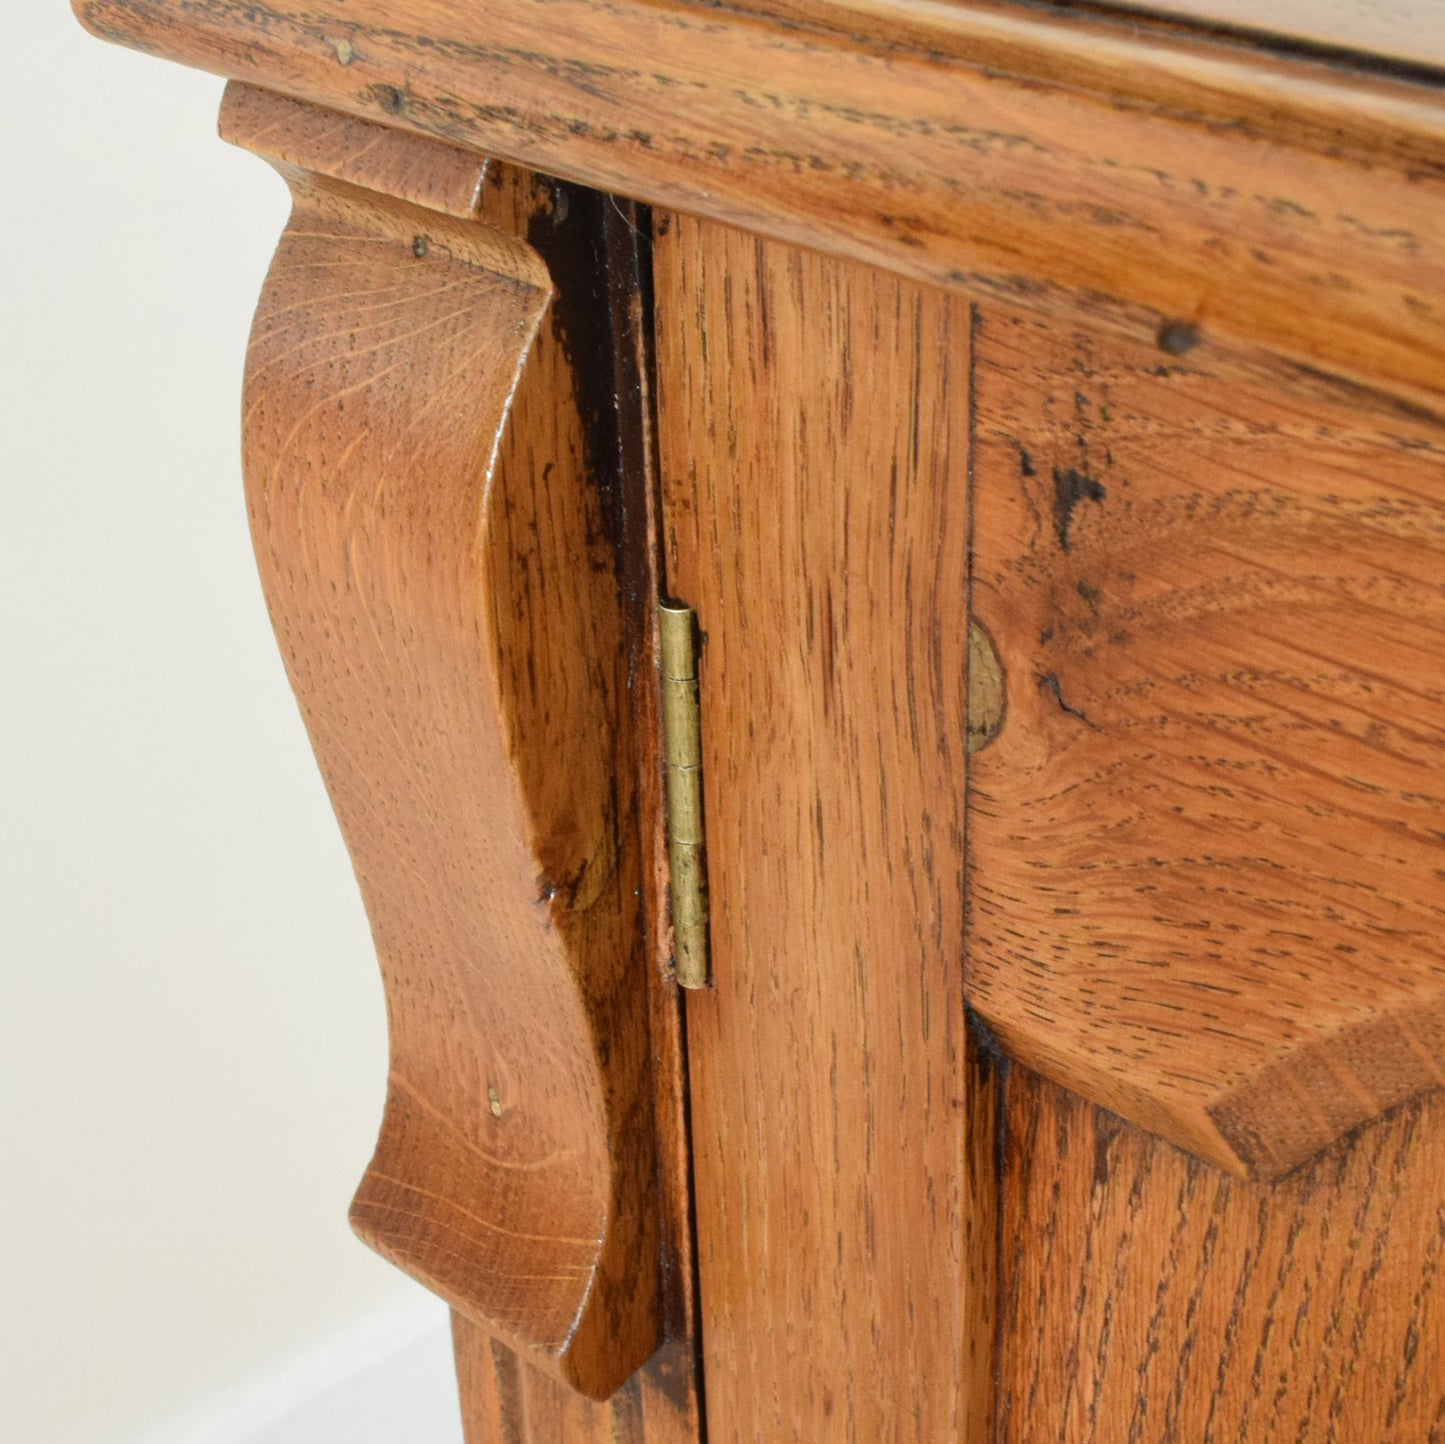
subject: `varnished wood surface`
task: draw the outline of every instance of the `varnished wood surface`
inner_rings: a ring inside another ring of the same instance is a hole
[[[869,270],[707,224],[669,216],[659,223],[655,272],[667,587],[699,612],[715,988],[686,998],[709,1440],[986,1440],[993,1329],[992,1093],[965,1036],[961,965],[965,708],[969,309],[952,298]]]
[[[984,307],[978,338],[973,609],[995,640],[1007,680],[1007,716],[997,740],[971,759],[969,996],[1011,1051],[1046,1073],[1231,1169],[1273,1176],[1390,1106],[1445,1080],[1445,427],[1236,379],[1201,347],[1174,355]]]
[[[579,0],[356,0],[331,20],[291,0],[263,7],[222,0],[76,0],[83,22],[107,37],[622,193],[860,259],[969,294],[1009,299],[1052,315],[1085,315],[1144,339],[1176,319],[1441,406],[1445,393],[1445,100],[1437,89],[1169,38],[1142,40],[1077,18],[1066,24],[999,9],[854,0],[808,10],[812,30],[774,18],[750,19],[699,4]]]
[[[753,0],[747,14],[673,0],[350,0],[343,13],[224,0],[76,0],[100,34],[287,91],[232,90],[225,128],[281,165],[299,201],[261,307],[248,378],[247,465],[258,551],[279,636],[363,883],[387,982],[395,1055],[384,1131],[354,1210],[362,1234],[452,1301],[469,1442],[739,1439],[1443,1444],[1441,1119],[1445,1024],[1440,766],[1445,326],[1445,101],[1438,86],[1130,22],[926,0]],[[660,585],[700,609],[717,988],[690,1002],[687,1052],[665,982],[647,605]],[[652,562],[640,278],[595,244],[600,200],[483,161],[485,150],[708,218],[662,217],[656,271],[665,579]],[[964,778],[969,606],[996,643],[1008,692],[1003,725]],[[963,1023],[967,997],[1019,1058],[1195,1151],[1205,1163],[1013,1065]],[[684,1083],[692,1087],[699,1295],[691,1293]]]
[[[578,1394],[463,1318],[454,1314],[453,1333],[466,1444],[699,1444],[693,1381],[694,1359],[686,1341],[669,1342],[606,1401],[594,1401]]]
[[[661,1337],[660,1228],[637,825],[632,788],[636,753],[626,701],[629,655],[606,519],[605,459],[592,455],[572,376],[563,309],[537,251],[494,227],[465,223],[286,167],[297,202],[259,305],[245,376],[245,469],[257,555],[277,637],[362,886],[386,984],[393,1059],[381,1139],[352,1208],[355,1227],[378,1250],[579,1389],[602,1397],[653,1352]],[[534,345],[547,324],[558,344]]]
[[[308,171],[353,184],[372,192],[465,219],[477,216],[488,162],[477,152],[435,141],[418,146],[415,136],[369,121],[292,99],[275,92],[234,81],[224,91],[219,123],[222,138],[284,167]]]
[[[452,1317],[466,1444],[695,1444],[701,1433],[684,1061],[679,992],[666,975],[671,945],[666,926],[665,836],[654,656],[654,599],[659,592],[655,462],[650,401],[651,367],[642,302],[647,257],[637,215],[616,199],[508,167],[494,166],[479,199],[479,217],[509,235],[527,238],[547,262],[558,296],[512,402],[512,425],[521,436],[545,429],[561,398],[571,485],[596,487],[609,518],[617,588],[598,582],[598,605],[614,606],[627,634],[637,787],[647,959],[635,981],[648,997],[661,1256],[662,1347],[609,1400],[599,1403],[580,1396],[459,1314]],[[499,460],[544,489],[558,476],[523,454]]]
[[[614,658],[617,704],[628,709],[630,726],[617,737],[619,822],[640,834],[621,845],[639,849],[639,955],[623,986],[635,987],[647,1001],[658,1229],[661,1348],[607,1402],[594,1404],[459,1314],[452,1317],[466,1444],[628,1444],[692,1444],[701,1437],[683,1042],[678,990],[667,977],[666,878],[657,874],[665,849],[659,730],[652,677],[654,600],[659,587],[655,468],[649,394],[651,368],[642,303],[646,257],[636,215],[615,198],[496,163],[478,195],[477,217],[535,250],[547,266],[555,294],[512,399],[507,436],[530,440],[499,451],[496,484],[509,496],[529,498],[532,510],[513,504],[512,542],[539,526],[539,511],[552,512],[553,537],[586,538],[593,565],[576,601],[606,613],[585,625],[606,628],[625,655]],[[585,718],[533,716],[526,726],[553,737],[567,761],[587,734]],[[543,711],[557,705],[544,689],[536,697]],[[533,564],[524,545],[517,555],[526,568]]]
[[[1328,1149],[1306,1167],[1271,1185],[1235,1180],[1015,1067],[1008,1079],[1004,1154],[1003,1321],[1000,1336],[1000,1444],[1441,1444],[1445,1433],[1445,1094],[1414,1101]]]

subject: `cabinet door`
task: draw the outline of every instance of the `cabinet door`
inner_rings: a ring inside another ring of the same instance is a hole
[[[1184,325],[1149,347],[1019,314],[708,222],[660,214],[653,243],[664,583],[699,614],[714,986],[685,1002],[707,1436],[714,1440],[1006,1440],[1014,1444],[1445,1440],[1445,1322],[1435,1282],[1445,1238],[1445,992],[1440,925],[1445,899],[1445,542],[1445,428],[1362,395],[1213,348]]]

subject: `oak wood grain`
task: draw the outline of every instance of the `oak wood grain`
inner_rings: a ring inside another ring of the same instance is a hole
[[[684,1061],[679,994],[668,975],[666,848],[657,688],[647,683],[655,676],[655,599],[659,592],[655,461],[650,399],[651,369],[643,302],[648,262],[643,219],[617,199],[504,165],[493,165],[479,198],[478,217],[509,235],[527,239],[547,263],[557,295],[513,398],[508,424],[520,436],[563,430],[571,485],[605,494],[616,581],[615,595],[599,584],[595,604],[613,606],[627,637],[635,757],[617,759],[636,778],[643,918],[649,967],[637,981],[648,993],[661,1259],[662,1347],[606,1403],[596,1403],[563,1389],[547,1373],[458,1314],[452,1322],[467,1444],[619,1444],[692,1444],[701,1437]],[[520,475],[540,475],[519,457]]]
[[[416,136],[371,121],[293,99],[259,87],[232,80],[224,90],[218,128],[222,139],[262,156],[278,166],[314,173],[362,187],[366,190],[466,220],[478,215],[489,160],[478,152],[436,141],[418,145]]]
[[[1445,98],[1438,89],[1231,49],[993,8],[863,0],[809,8],[806,25],[777,16],[752,18],[671,0],[350,0],[344,15],[320,13],[293,0],[75,0],[81,20],[103,36],[629,195],[881,265],[945,287],[1107,324],[1144,339],[1172,318],[1411,397],[1417,404],[1445,408]]]
[[[1332,1146],[1305,1167],[1274,1184],[1238,1181],[1016,1067],[1007,1084],[999,1444],[1386,1444],[1441,1444],[1445,1433],[1445,1094],[1418,1099]]]
[[[1007,716],[999,736],[971,759],[969,996],[1009,1049],[1032,1066],[1232,1170],[1277,1175],[1350,1129],[1445,1078],[1445,427],[1235,379],[1202,348],[1136,347],[988,307],[978,332],[973,609],[995,640],[1007,679]]]
[[[691,1348],[685,1341],[669,1341],[606,1401],[595,1401],[570,1390],[499,1341],[455,1314],[453,1328],[466,1444],[697,1444],[699,1437],[693,1393],[694,1363]]]
[[[452,219],[284,165],[296,202],[258,308],[245,379],[245,471],[257,555],[277,637],[363,890],[386,985],[393,1060],[381,1138],[351,1211],[355,1228],[374,1247],[578,1390],[604,1397],[653,1352],[661,1337],[659,1209],[635,797],[635,745],[626,698],[630,659],[605,515],[608,495],[590,455],[552,285],[538,252],[497,228]],[[436,174],[436,156],[418,155],[418,173]],[[537,344],[549,324],[559,344]]]
[[[970,310],[956,299],[878,273],[703,222],[663,217],[654,256],[667,588],[698,611],[715,988],[686,998],[709,1440],[987,1439],[990,1414],[994,1235],[991,1083],[966,1038],[962,996],[963,795],[966,717],[966,484]]]

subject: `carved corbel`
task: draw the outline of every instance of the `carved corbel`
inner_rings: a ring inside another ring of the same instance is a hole
[[[270,159],[288,180],[295,204],[261,297],[249,348],[244,401],[244,464],[255,549],[276,635],[364,895],[386,987],[392,1059],[381,1139],[351,1208],[357,1233],[467,1316],[592,1397],[605,1397],[653,1352],[660,1339],[658,1216],[643,947],[626,686],[627,642],[601,498],[589,479],[583,424],[560,343],[543,346],[554,287],[540,255],[505,227],[483,223],[487,163],[476,154],[233,84],[223,105],[222,134]]]

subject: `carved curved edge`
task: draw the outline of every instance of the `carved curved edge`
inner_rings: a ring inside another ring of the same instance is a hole
[[[1445,1081],[1445,600],[1439,582],[1445,539],[1445,425],[1219,372],[1209,358],[1179,357],[986,307],[979,323],[973,606],[996,640],[1006,677],[1007,718],[994,741],[970,760],[968,998],[1010,1053],[1043,1074],[1237,1175],[1277,1178],[1352,1130]]]
[[[281,164],[295,201],[257,310],[245,378],[244,459],[254,544],[276,635],[365,898],[386,988],[392,1059],[382,1134],[351,1211],[355,1230],[378,1251],[583,1393],[604,1398],[659,1344],[658,1230],[647,1038],[635,859],[625,847],[627,797],[616,781],[624,738],[621,627],[597,600],[597,529],[564,418],[571,401],[536,351],[553,290],[541,258],[514,237]],[[442,174],[441,194],[465,195],[465,174]]]
[[[1296,1046],[1238,1048],[1234,1072],[1222,1072],[1215,1089],[1164,1090],[1107,1062],[1113,1041],[1103,1029],[1086,1050],[1060,1043],[1035,1022],[1017,1023],[1017,1009],[999,1008],[984,990],[984,1017],[1003,1052],[1035,1073],[1111,1111],[1236,1177],[1266,1181],[1279,1179],[1308,1164],[1348,1136],[1445,1085],[1445,999],[1419,996],[1376,1017],[1321,1031]],[[1193,1051],[1186,1036],[1178,1046],[1181,1061]]]

